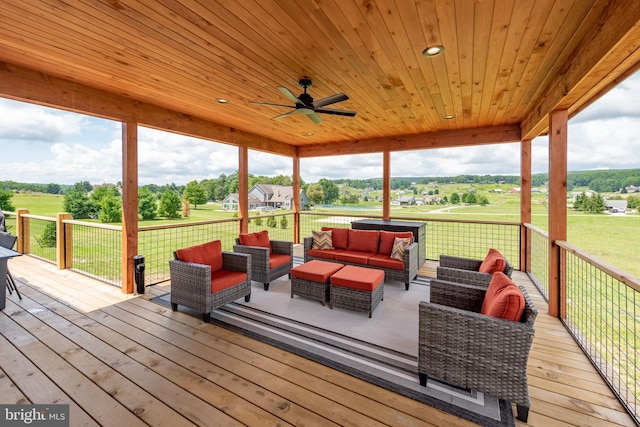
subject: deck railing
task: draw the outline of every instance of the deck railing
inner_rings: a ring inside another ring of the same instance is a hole
[[[640,281],[565,242],[557,242],[561,249],[561,284],[566,291],[566,301],[562,311],[562,321],[633,417],[639,421],[638,404],[640,388]],[[22,252],[116,285],[121,283],[121,249],[122,227],[72,220],[60,215],[56,218],[32,215],[23,209],[16,212],[5,212],[10,231],[23,233],[18,240]],[[520,225],[516,223],[398,217],[397,220],[426,222],[426,253],[428,259],[438,260],[440,253],[481,259],[489,247],[495,247],[511,260],[517,270],[523,264],[520,258]],[[222,240],[224,250],[231,250],[239,231],[239,219],[229,219],[156,226],[139,227],[139,253],[145,255],[147,285],[169,280],[168,263],[176,249],[216,239]],[[547,299],[549,290],[548,277],[549,246],[547,233],[529,224],[525,224],[529,260],[527,272]],[[377,216],[304,212],[300,216],[300,239],[325,226],[350,228],[352,220],[361,219],[381,219]],[[291,212],[250,217],[249,231],[268,230],[272,239],[293,241],[294,216]]]
[[[562,321],[605,380],[639,425],[640,415],[638,403],[640,396],[640,280],[596,258],[565,242],[556,242],[560,246],[561,268],[561,288],[566,289],[566,303]]]

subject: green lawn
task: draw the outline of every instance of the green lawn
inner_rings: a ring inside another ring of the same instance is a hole
[[[614,216],[606,214],[587,214],[568,209],[568,242],[605,261],[640,278],[640,264],[634,261],[640,259],[640,245],[637,245],[637,231],[640,227],[640,215],[636,214],[621,216]],[[490,206],[439,205],[392,207],[391,213],[393,217],[407,217],[431,219],[482,220],[519,222],[519,195],[505,193],[499,194],[489,193]],[[28,194],[16,194],[11,201],[16,208],[26,208],[33,214],[53,217],[62,210],[63,196]],[[234,213],[220,211],[220,204],[206,204],[191,209],[191,217],[170,220],[162,219],[140,222],[139,226],[172,224],[217,219],[232,218]],[[318,208],[313,212],[382,216],[382,210],[380,204],[362,203],[352,208],[340,206],[335,209],[327,208]],[[534,194],[532,201],[532,224],[540,228],[547,230],[547,209],[541,201],[544,195]]]

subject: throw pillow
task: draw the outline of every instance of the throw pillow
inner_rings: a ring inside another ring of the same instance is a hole
[[[392,258],[403,262],[406,248],[411,244],[411,238],[405,238],[395,237],[393,247],[390,256]]]
[[[312,231],[313,238],[313,242],[312,249],[317,249],[321,250],[334,249],[332,242],[332,231]]]
[[[492,274],[498,272],[503,272],[506,266],[506,261],[500,252],[495,249],[491,248],[488,252],[479,269],[479,272]]]
[[[239,241],[241,245],[248,246],[255,246],[262,247],[271,248],[270,242],[267,229],[262,231],[251,233],[240,233],[239,237]]]
[[[406,232],[390,232],[382,230],[380,232],[380,236],[378,252],[380,254],[386,255],[390,255],[393,247],[395,237],[410,238],[412,244],[413,240],[413,232],[410,231]]]
[[[348,242],[347,251],[354,251],[376,253],[378,249],[379,235],[379,231],[375,230],[360,230],[348,229]]]
[[[348,238],[349,228],[342,228],[322,227],[321,230],[324,231],[332,231],[332,246],[336,249],[347,249],[348,243]]]
[[[222,269],[223,265],[221,242],[219,239],[211,242],[182,249],[176,251],[176,255],[179,260],[196,264],[209,265],[211,268],[211,273]]]
[[[508,276],[501,272],[498,272],[494,274],[485,294],[481,310],[481,313],[486,315],[513,321],[520,321],[525,307],[525,300],[521,290]]]

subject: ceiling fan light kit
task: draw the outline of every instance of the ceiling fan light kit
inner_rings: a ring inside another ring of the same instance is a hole
[[[325,106],[344,101],[349,99],[346,94],[340,93],[315,101],[311,95],[307,93],[307,89],[312,86],[312,81],[306,77],[299,80],[299,84],[303,89],[303,93],[296,97],[288,88],[281,86],[277,87],[280,92],[289,100],[294,103],[293,107],[285,105],[259,102],[255,101],[249,102],[252,104],[291,108],[294,110],[272,117],[275,121],[294,114],[304,114],[316,124],[320,124],[322,120],[317,113],[326,114],[339,115],[353,117],[356,115],[356,111],[346,110],[340,110],[329,108],[324,108]]]

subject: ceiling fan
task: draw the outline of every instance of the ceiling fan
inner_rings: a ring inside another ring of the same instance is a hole
[[[356,111],[344,110],[340,110],[329,108],[324,108],[325,106],[344,101],[350,98],[344,93],[335,94],[325,98],[315,101],[307,92],[307,88],[311,87],[312,83],[310,79],[303,78],[299,80],[299,85],[303,88],[304,92],[297,97],[288,89],[282,86],[277,87],[285,97],[295,104],[294,106],[253,101],[249,104],[263,105],[290,108],[295,108],[286,113],[273,117],[274,121],[295,114],[304,114],[315,123],[318,124],[322,122],[322,120],[317,113],[338,115],[353,117],[356,115]]]

